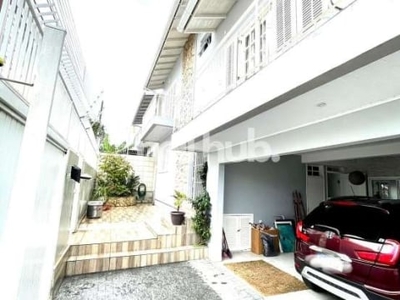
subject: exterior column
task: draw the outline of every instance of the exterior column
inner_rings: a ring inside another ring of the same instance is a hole
[[[208,155],[207,192],[208,190],[211,200],[212,208],[211,213],[212,217],[211,222],[211,231],[212,235],[209,244],[209,256],[210,260],[215,261],[222,261],[222,239],[223,217],[224,195],[224,180],[225,170],[224,165],[219,163],[218,153],[212,153]]]
[[[29,241],[33,242],[35,236],[40,236],[40,232],[33,232],[32,223],[32,215],[40,178],[41,167],[47,135],[48,126],[57,79],[62,50],[66,33],[64,30],[50,27],[44,27],[43,38],[37,63],[37,73],[29,108],[22,140],[13,188],[11,194],[4,234],[1,240],[0,254],[3,259],[1,271],[2,275],[2,281],[7,283],[3,286],[1,294],[4,299],[18,299],[18,290],[21,283],[20,278],[23,271],[23,265],[25,257],[25,251],[29,246]],[[25,283],[28,287],[30,283]]]

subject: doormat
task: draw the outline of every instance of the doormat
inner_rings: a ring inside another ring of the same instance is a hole
[[[265,296],[269,296],[304,290],[308,289],[307,288],[304,283],[296,278],[261,260],[256,261],[235,263],[229,263],[224,265],[231,270],[237,275],[246,281]]]

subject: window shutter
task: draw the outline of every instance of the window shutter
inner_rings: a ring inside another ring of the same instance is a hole
[[[291,0],[277,0],[276,15],[276,19],[277,25],[276,23],[277,33],[277,46],[278,48],[282,47],[285,43],[291,39],[292,35],[292,7]]]
[[[228,47],[226,51],[226,88],[229,88],[233,86],[235,82],[235,71],[234,56],[235,44],[232,42]]]
[[[322,0],[302,0],[302,28],[305,29],[307,28],[315,22],[322,14],[323,9],[323,5]]]
[[[312,22],[312,0],[302,0],[302,27],[305,28],[309,26]]]

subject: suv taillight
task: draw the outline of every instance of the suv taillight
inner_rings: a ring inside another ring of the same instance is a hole
[[[399,260],[400,256],[400,243],[396,241],[392,240],[386,240],[382,246],[380,252],[362,251],[357,251],[357,256],[361,259],[373,262],[384,265],[393,266],[397,264]]]
[[[308,242],[309,240],[309,236],[303,230],[303,221],[299,221],[296,226],[296,237],[299,239],[304,242]]]

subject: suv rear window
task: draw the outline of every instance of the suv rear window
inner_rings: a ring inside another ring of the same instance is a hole
[[[382,229],[388,227],[389,216],[386,211],[379,208],[367,206],[355,205],[339,205],[324,203],[318,207],[307,216],[303,223],[305,228],[318,225],[325,225],[337,229],[341,236],[348,235],[362,239],[373,241],[376,241],[381,238],[384,230]]]
[[[384,233],[385,234],[384,238],[388,238],[400,241],[400,201],[399,199],[399,204],[393,205],[388,209],[390,212],[390,220]]]

